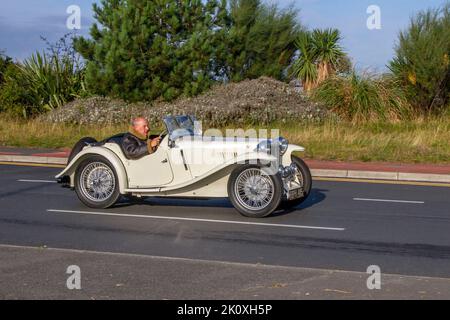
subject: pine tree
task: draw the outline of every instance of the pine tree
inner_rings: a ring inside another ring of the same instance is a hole
[[[296,50],[295,41],[299,33],[302,28],[297,21],[297,11],[292,8],[281,10],[275,5],[265,5],[259,0],[230,0],[230,16],[231,24],[229,33],[228,44],[230,55],[227,62],[229,78],[234,81],[239,81],[246,78],[256,78],[262,76],[269,76],[280,80],[286,78],[286,70],[291,63]]]
[[[132,101],[156,99],[160,97],[170,100],[182,95],[191,96],[203,91],[216,81],[238,81],[248,78],[256,78],[264,75],[280,79],[285,78],[287,69],[296,50],[294,42],[300,28],[296,20],[296,11],[292,9],[280,10],[274,5],[270,6],[262,4],[260,0],[156,0],[152,1],[136,0],[102,0],[100,5],[94,4],[94,16],[98,23],[93,25],[90,32],[92,39],[78,38],[75,43],[76,48],[86,60],[86,82],[90,91],[99,94],[116,96]]]
[[[223,2],[212,0],[204,2],[200,0],[163,0],[153,1],[131,0],[102,0],[100,5],[94,4],[95,18],[101,26],[94,24],[90,32],[92,39],[78,38],[74,46],[87,61],[86,79],[89,89],[96,93],[117,96],[131,101],[144,100],[153,100],[161,96],[168,100],[173,99],[182,94],[194,95],[209,87],[213,81],[212,73],[214,57],[221,48],[216,46],[215,30],[221,27],[216,24],[221,21],[220,15],[223,8]]]

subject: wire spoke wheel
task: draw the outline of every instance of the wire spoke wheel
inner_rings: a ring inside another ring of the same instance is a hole
[[[102,202],[108,199],[113,195],[116,186],[116,182],[114,174],[111,168],[104,163],[100,162],[92,162],[84,167],[80,175],[80,186],[81,191],[86,198],[94,202]]]
[[[304,176],[300,169],[300,168],[297,164],[295,167],[295,171],[294,180],[293,182],[301,188],[303,188],[302,189],[304,193],[304,189],[305,183]]]
[[[250,168],[241,172],[237,177],[234,190],[235,196],[240,205],[249,210],[260,210],[266,208],[271,202],[274,196],[274,186],[273,182],[268,175],[258,168]]]

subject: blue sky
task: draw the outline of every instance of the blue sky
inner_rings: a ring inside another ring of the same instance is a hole
[[[407,27],[410,17],[415,13],[426,8],[441,6],[449,0],[283,0],[266,0],[269,2],[276,3],[283,7],[292,4],[300,10],[299,17],[301,23],[309,28],[319,28],[332,27],[341,30],[343,37],[342,45],[358,69],[367,69],[383,71],[387,62],[391,59],[396,39],[399,31]],[[65,11],[69,5],[78,5],[81,9],[81,21],[82,29],[77,32],[83,35],[88,35],[89,26],[93,23],[92,12],[92,0],[17,0],[11,1],[1,0],[0,9],[0,50],[5,50],[7,55],[19,60],[26,58],[37,49],[41,50],[46,46],[40,39],[41,35],[53,42],[69,31],[65,28],[68,15]],[[366,26],[366,21],[370,15],[366,13],[368,5],[378,5],[381,10],[381,30],[369,30]]]

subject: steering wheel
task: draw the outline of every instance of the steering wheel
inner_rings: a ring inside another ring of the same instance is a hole
[[[160,136],[162,140],[163,136],[167,134],[167,129],[165,129],[159,134],[159,138]]]

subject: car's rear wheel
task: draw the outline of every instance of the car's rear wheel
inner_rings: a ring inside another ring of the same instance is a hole
[[[302,186],[303,192],[302,196],[296,199],[290,200],[283,200],[280,205],[281,208],[286,209],[292,208],[299,205],[307,199],[310,193],[312,185],[312,179],[310,171],[308,167],[304,161],[298,157],[292,155],[292,161],[296,167],[295,179],[297,179],[297,182]]]
[[[117,175],[111,163],[103,157],[94,155],[89,157],[83,161],[78,167],[75,174],[75,190],[80,200],[89,207],[94,208],[107,208],[113,206],[118,201],[120,194]]]
[[[281,200],[283,186],[279,175],[274,175],[269,173],[267,168],[254,165],[244,165],[235,169],[231,174],[228,183],[228,193],[230,200],[235,208],[244,216],[257,218],[264,217],[271,214],[278,206]]]

